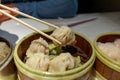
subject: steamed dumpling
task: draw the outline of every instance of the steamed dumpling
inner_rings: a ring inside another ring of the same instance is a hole
[[[69,53],[61,53],[61,54],[50,61],[49,68],[49,72],[62,72],[67,70],[72,69],[75,67],[75,58]]]
[[[51,35],[51,36],[55,38],[59,41],[62,42],[63,45],[70,44],[74,42],[75,40],[75,36],[71,29],[69,27],[63,26],[55,30],[54,31]]]
[[[120,48],[120,39],[116,39],[114,42],[115,45]]]
[[[49,56],[42,53],[36,53],[35,55],[34,53],[32,57],[31,55],[31,57],[27,59],[26,64],[27,65],[32,68],[38,70],[43,71],[47,71],[48,70],[49,60]]]
[[[114,45],[116,44],[113,43],[109,43],[111,42],[106,43],[103,43],[99,42],[98,45],[99,49],[105,54],[116,61],[120,62],[120,48]]]
[[[29,48],[28,49],[26,53],[27,57],[29,57],[36,53],[41,53],[48,54],[49,52],[48,44],[47,41],[40,37],[40,38],[32,41]]]
[[[9,53],[10,55],[11,50],[8,45],[4,42],[0,42],[0,63]]]

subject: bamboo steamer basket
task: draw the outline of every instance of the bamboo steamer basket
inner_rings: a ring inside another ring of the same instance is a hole
[[[42,37],[48,41],[50,41],[50,40],[37,33],[33,33],[31,34],[30,34],[25,37],[21,40],[19,41],[15,48],[14,55],[14,60],[18,70],[18,76],[19,80],[87,80],[91,78],[90,75],[91,77],[91,72],[92,72],[91,70],[93,66],[95,59],[95,55],[93,46],[89,40],[84,36],[77,33],[76,34],[76,39],[77,41],[76,46],[80,47],[81,48],[86,52],[89,57],[89,60],[84,64],[80,67],[67,71],[62,72],[54,73],[47,72],[37,71],[31,68],[26,65],[25,64],[23,61],[23,59],[25,56],[26,51],[28,48],[32,40],[33,41],[34,39],[38,39],[41,36]],[[43,31],[48,34],[51,34],[52,31],[48,30]]]
[[[0,65],[0,80],[16,80],[17,78],[17,71],[16,67],[14,63],[13,56],[13,47],[12,46],[5,38],[1,37],[0,36],[0,41],[4,42],[8,43],[7,44],[11,49],[10,55],[9,53],[6,57],[5,57]]]
[[[97,42],[103,42],[101,43],[110,42],[114,42],[114,40],[120,38],[120,33],[116,32],[110,32],[112,33],[108,32],[107,33],[103,33],[97,36],[95,40],[94,41],[94,45],[96,52],[95,50],[97,57],[94,64],[94,71],[95,71],[94,75],[97,77],[99,78],[97,79],[104,80],[120,80],[120,63],[112,59],[103,53],[101,51],[98,47]]]

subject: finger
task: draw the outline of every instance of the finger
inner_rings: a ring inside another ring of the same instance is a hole
[[[14,17],[15,15],[16,17],[17,13],[11,11],[11,13]],[[15,7],[13,9],[17,11],[19,11],[19,9]]]
[[[0,14],[0,22],[1,22],[11,19],[5,15],[1,13]],[[10,11],[6,10],[2,10],[5,12],[9,13],[10,15]]]
[[[10,14],[10,11],[9,10],[1,10]],[[3,13],[0,12],[0,19],[1,17],[5,16]],[[6,17],[8,17],[6,16]]]

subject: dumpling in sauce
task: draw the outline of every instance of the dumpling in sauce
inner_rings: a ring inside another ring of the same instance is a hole
[[[61,53],[60,55],[51,60],[49,66],[49,70],[47,71],[52,72],[62,72],[67,70],[72,69],[75,67],[75,58],[69,53]]]
[[[33,56],[32,56],[26,60],[26,65],[27,65],[32,68],[40,71],[47,71],[48,70],[49,60],[49,56],[42,53],[35,53],[37,54],[33,54]]]
[[[49,52],[48,44],[47,41],[40,37],[40,38],[32,41],[27,51],[26,52],[27,57],[29,57],[36,53],[41,53],[48,54]]]
[[[75,35],[69,27],[63,26],[55,30],[54,31],[51,35],[51,36],[55,38],[61,42],[62,42],[63,45],[65,45],[73,43],[75,40]]]

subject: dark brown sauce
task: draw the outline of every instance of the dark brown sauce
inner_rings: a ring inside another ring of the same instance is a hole
[[[79,56],[80,56],[80,58],[82,62],[80,63],[84,63],[88,61],[88,57],[86,53],[80,48],[76,46],[68,45],[62,47],[63,52],[68,52],[72,54],[70,55],[76,56],[74,57]]]

